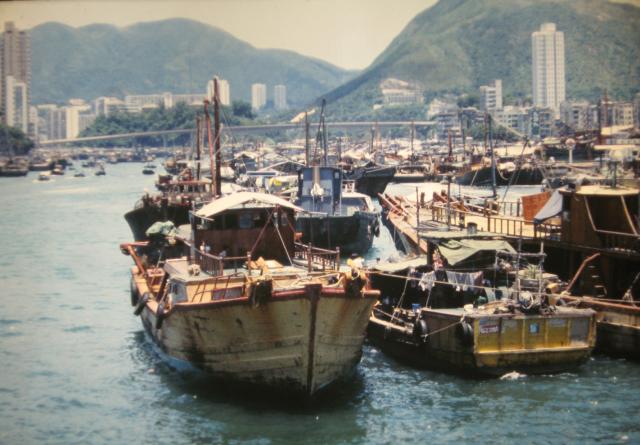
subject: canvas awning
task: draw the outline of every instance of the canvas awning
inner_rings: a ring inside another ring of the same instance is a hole
[[[507,241],[501,240],[486,240],[466,239],[454,240],[450,239],[438,243],[438,248],[441,254],[447,261],[449,265],[454,266],[480,252],[489,252],[504,251],[515,254],[516,252]]]
[[[374,270],[385,273],[398,273],[404,270],[411,268],[415,268],[427,265],[427,261],[426,257],[422,256],[423,257],[418,257],[406,259],[401,260],[397,262],[383,262],[377,263],[371,266],[371,269]]]
[[[290,202],[276,196],[263,193],[247,192],[240,192],[219,198],[204,206],[194,213],[197,217],[206,218],[210,218],[224,211],[234,208],[238,208],[242,206],[253,205],[258,205],[264,207],[271,207],[278,206],[291,209],[297,212],[301,212],[304,210]]]
[[[537,213],[533,219],[534,224],[539,224],[550,218],[554,217],[558,215],[562,212],[562,201],[563,201],[561,193],[557,189],[551,196],[546,203]]]

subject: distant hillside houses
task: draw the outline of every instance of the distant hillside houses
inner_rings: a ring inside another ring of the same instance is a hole
[[[424,104],[423,89],[416,83],[412,83],[393,78],[387,78],[380,83],[380,88],[385,105],[397,105],[420,104]]]

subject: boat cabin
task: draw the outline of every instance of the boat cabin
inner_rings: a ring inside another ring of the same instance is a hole
[[[247,258],[248,252],[254,260],[261,257],[287,262],[294,254],[295,231],[294,226],[294,212],[302,210],[289,202],[272,195],[248,192],[240,192],[219,198],[204,206],[196,212],[192,212],[192,238],[195,248],[204,250],[215,256]]]
[[[639,249],[638,227],[640,190],[620,187],[614,188],[593,185],[582,187],[576,190],[564,190],[560,192],[562,196],[562,241],[595,247]]]
[[[341,203],[342,181],[342,172],[339,168],[314,166],[300,170],[298,174],[298,185],[297,204],[303,209],[310,212],[324,213],[332,215],[339,209]]]

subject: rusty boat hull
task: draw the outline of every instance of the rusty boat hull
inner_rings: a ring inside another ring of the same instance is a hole
[[[597,333],[596,352],[618,357],[623,357],[635,360],[640,360],[640,307],[627,304],[622,300],[616,302],[611,300],[602,302],[599,298],[585,297],[579,297],[562,295],[559,299],[564,303],[581,308],[589,308],[596,311]]]
[[[311,396],[352,375],[361,357],[366,328],[372,308],[379,295],[376,291],[368,291],[359,296],[346,295],[342,288],[326,288],[317,282],[295,289],[274,291],[269,299],[257,305],[250,298],[225,291],[231,298],[210,301],[203,303],[188,302],[175,304],[168,313],[161,315],[162,321],[158,324],[158,303],[152,299],[148,300],[140,314],[143,326],[163,352],[173,359],[184,361],[206,372],[216,379],[281,391],[302,396]],[[146,287],[145,280],[133,275],[138,295],[143,295]]]

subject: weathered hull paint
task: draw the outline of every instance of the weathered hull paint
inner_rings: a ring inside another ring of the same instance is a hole
[[[427,319],[435,331],[424,342],[407,327],[396,326],[372,316],[367,329],[368,340],[385,353],[414,366],[484,376],[500,376],[513,371],[529,374],[536,374],[562,372],[575,368],[583,363],[590,357],[595,341],[593,316],[584,315],[565,318],[566,327],[560,329],[552,328],[545,317],[528,317],[519,321],[508,321],[512,323],[520,323],[513,335],[505,336],[501,320],[496,321],[500,331],[483,336],[480,331],[480,319],[471,321],[469,337],[465,340],[461,334],[456,318],[439,316]],[[571,319],[587,323],[587,336],[584,340],[571,341]],[[527,333],[529,327],[534,322],[541,326],[541,339],[536,339]]]
[[[601,301],[596,298],[567,296],[563,295],[557,298],[581,308],[589,308],[596,311],[597,331],[596,352],[618,357],[624,357],[640,361],[640,308],[635,306],[627,305],[623,302]]]
[[[156,303],[151,300],[141,314],[144,327],[163,351],[171,357],[189,362],[216,378],[279,389],[310,396],[334,382],[352,373],[360,360],[366,327],[371,309],[378,296],[376,292],[370,292],[363,297],[348,297],[344,293],[326,292],[318,285],[280,295],[276,291],[266,304],[255,307],[245,298],[204,304],[178,304],[165,316],[160,329],[156,329]]]

